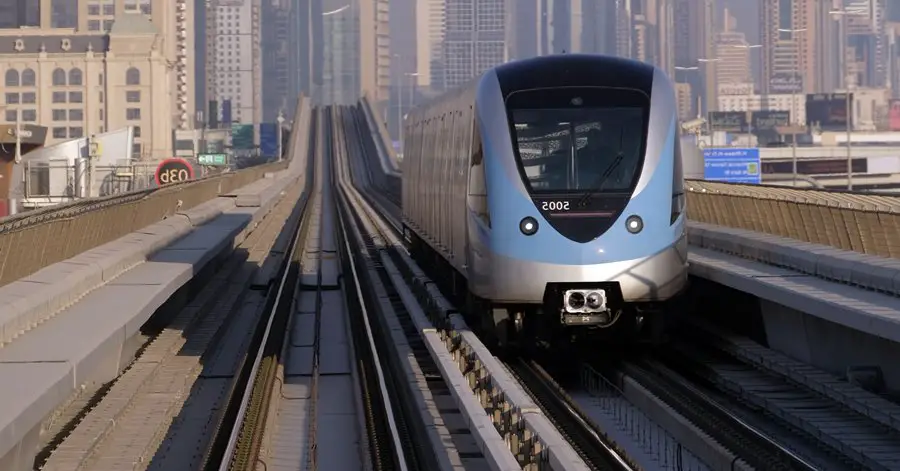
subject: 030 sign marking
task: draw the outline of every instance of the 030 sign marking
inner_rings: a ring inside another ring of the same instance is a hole
[[[162,161],[158,166],[155,174],[155,178],[157,185],[161,186],[169,184],[183,182],[193,180],[195,175],[194,170],[190,163],[183,159],[179,158],[173,158]]]

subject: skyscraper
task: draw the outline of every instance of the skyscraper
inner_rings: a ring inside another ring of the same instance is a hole
[[[445,25],[446,15],[446,6],[444,0],[416,0],[416,8],[416,82],[418,87],[433,88],[439,90],[444,88],[443,80],[444,74],[443,48],[446,29]]]
[[[699,97],[702,110],[692,109],[690,115],[696,115],[717,108],[716,70],[718,63],[708,61],[715,58],[715,46],[714,42],[716,7],[715,0],[674,0],[673,6],[675,51],[674,56],[675,67],[692,70],[676,70],[675,78],[679,81],[690,83],[692,90],[692,107],[696,107]]]
[[[820,0],[761,0],[761,22],[760,29],[763,48],[762,85],[763,93],[786,92],[790,90],[773,90],[773,83],[793,82],[795,77],[800,78],[802,89],[807,92],[815,92],[819,86],[817,82],[820,57],[817,53],[816,44],[817,31],[821,28],[821,22],[815,21],[821,14],[821,8],[827,3]]]
[[[736,20],[730,13],[728,9],[724,11],[723,30],[716,35],[716,55],[719,60],[717,71],[717,80],[719,84],[729,83],[733,84],[744,83],[752,83],[750,64],[750,50],[744,33],[735,30]]]
[[[487,69],[507,61],[509,56],[508,41],[512,28],[507,23],[506,1],[502,0],[483,0],[476,2],[469,0],[445,0],[445,35],[442,54],[443,64],[443,77],[442,84],[444,88],[453,88],[473,78]]]
[[[390,97],[390,67],[391,61],[389,15],[389,0],[353,0],[349,4],[342,0],[324,0],[323,12],[320,16],[322,24],[322,44],[314,46],[323,51],[323,77],[319,95],[321,103],[354,105],[365,93],[378,107],[385,107]]]
[[[261,120],[261,92],[263,88],[261,71],[260,24],[260,0],[219,0],[215,5],[215,11],[207,26],[214,31],[214,47],[208,51],[207,60],[215,66],[210,77],[213,81],[210,99],[219,103],[230,102],[232,111],[231,116],[232,121],[243,124],[258,124]],[[231,126],[231,122],[221,122],[223,127]],[[223,121],[229,117],[222,117]]]
[[[617,0],[592,0],[582,2],[582,48],[586,52],[615,55],[616,51],[617,29]]]

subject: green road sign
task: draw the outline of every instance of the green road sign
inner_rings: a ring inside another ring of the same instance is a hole
[[[218,166],[223,166],[227,165],[227,154],[198,154],[198,161],[201,165]]]

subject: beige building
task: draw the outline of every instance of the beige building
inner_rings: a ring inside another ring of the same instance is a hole
[[[730,14],[729,10],[725,8],[723,30],[716,35],[716,56],[719,60],[717,64],[717,82],[720,86],[724,83],[735,84],[740,84],[752,82],[750,63],[750,48],[744,33],[736,31],[736,19]]]
[[[675,83],[675,90],[679,120],[683,121],[687,121],[696,117],[692,115],[693,103],[691,85],[687,83]]]
[[[27,124],[41,124],[49,129],[45,145],[135,125],[135,154],[144,159],[159,159],[171,156],[172,148],[173,115],[179,100],[173,98],[171,66],[167,58],[163,37],[159,30],[146,16],[136,13],[124,13],[117,16],[108,33],[65,29],[31,30],[0,30],[0,75],[3,81],[3,122],[14,123],[18,119]]]
[[[720,111],[750,111],[775,110],[789,111],[793,123],[805,124],[806,118],[805,95],[799,94],[777,94],[763,95],[751,93],[743,94],[718,95],[718,107]]]
[[[161,35],[161,47],[172,71],[167,79],[172,85],[172,117],[177,128],[187,129],[192,127],[195,114],[194,54],[195,50],[194,19],[194,0],[28,0],[23,3],[32,8],[25,9],[28,14],[22,16],[27,26],[38,26],[40,30],[46,30],[63,28],[74,29],[79,32],[98,34],[109,32],[116,17],[124,13],[141,13],[151,20]]]
[[[431,86],[436,76],[440,76],[442,72],[439,68],[443,60],[442,56],[445,33],[445,12],[446,6],[444,0],[416,0],[416,82],[419,87],[426,88]]]

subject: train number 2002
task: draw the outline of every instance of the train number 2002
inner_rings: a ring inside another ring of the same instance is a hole
[[[570,204],[568,201],[543,201],[541,207],[541,209],[545,211],[565,211],[569,210]]]

